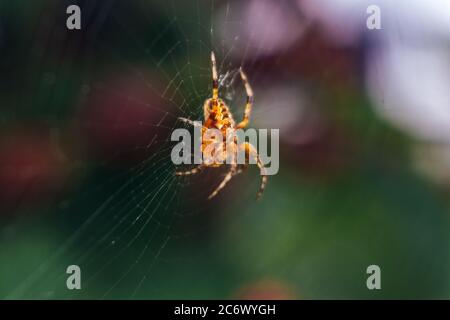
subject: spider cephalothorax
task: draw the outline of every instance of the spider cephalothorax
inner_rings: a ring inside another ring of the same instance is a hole
[[[243,120],[236,125],[229,107],[226,104],[219,96],[218,83],[218,77],[215,57],[213,52],[211,53],[212,75],[212,97],[206,100],[203,107],[204,111],[204,122],[202,128],[203,135],[208,129],[216,129],[221,131],[225,140],[235,130],[245,128],[248,124],[253,102],[253,91],[242,68],[239,71],[246,90],[247,98]],[[261,196],[267,182],[267,177],[265,168],[259,156],[255,147],[249,142],[238,143],[236,139],[230,141],[226,141],[232,150],[221,151],[219,156],[212,159],[210,155],[205,152],[207,148],[213,141],[202,136],[202,144],[201,149],[203,153],[203,163],[189,171],[177,172],[176,175],[191,175],[196,173],[206,167],[218,167],[225,164],[221,161],[217,161],[218,158],[225,159],[228,151],[235,155],[239,151],[243,151],[247,160],[253,157],[260,170],[262,178],[260,188],[257,194],[257,198]],[[233,176],[240,173],[247,167],[248,163],[243,164],[239,164],[234,156],[230,164],[229,162],[230,169],[218,187],[210,194],[209,199],[213,198],[228,182]],[[183,121],[195,125],[197,123],[185,118],[179,118]]]

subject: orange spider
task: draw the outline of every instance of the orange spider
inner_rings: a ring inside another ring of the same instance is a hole
[[[213,128],[221,131],[224,138],[224,143],[226,143],[227,132],[245,128],[248,124],[253,102],[253,91],[242,68],[240,68],[240,75],[246,90],[247,98],[243,120],[236,125],[229,107],[226,104],[219,96],[217,67],[214,53],[211,51],[212,75],[212,98],[207,99],[204,103],[204,123],[202,127],[202,135],[209,129]],[[241,173],[247,166],[251,155],[254,158],[259,168],[262,179],[259,190],[257,194],[257,198],[261,197],[267,182],[266,170],[255,147],[247,141],[238,145],[237,140],[233,139],[231,142],[232,153],[236,155],[238,150],[245,151],[246,163],[238,165],[235,156],[230,164],[230,169],[218,187],[209,195],[208,199],[211,199],[219,193],[231,179],[235,175]],[[203,156],[203,163],[196,167],[188,171],[180,172],[176,172],[176,175],[192,175],[207,167],[218,167],[224,164],[223,161],[219,162],[218,159],[225,159],[227,155],[227,151],[223,150],[223,153],[218,156],[211,157],[211,155],[205,153],[205,148],[216,140],[205,138],[202,142],[201,148]],[[194,125],[197,123],[185,118],[179,118],[184,122]]]

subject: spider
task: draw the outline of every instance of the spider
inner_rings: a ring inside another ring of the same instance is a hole
[[[229,107],[219,96],[219,86],[215,55],[211,51],[212,83],[212,97],[206,100],[203,107],[204,111],[204,123],[202,127],[202,135],[208,129],[212,128],[220,130],[225,140],[227,136],[226,132],[244,128],[248,125],[253,103],[253,91],[242,68],[239,69],[240,75],[246,91],[247,99],[244,113],[243,120],[236,125]],[[237,164],[235,156],[230,164],[230,168],[222,181],[214,191],[209,195],[208,199],[215,197],[226,185],[234,176],[242,172],[247,166],[251,155],[260,169],[260,174],[262,178],[259,190],[257,194],[257,199],[261,196],[265,188],[267,181],[266,170],[260,158],[256,148],[248,142],[238,144],[236,140],[231,141],[232,152],[236,154],[238,150],[245,152],[246,164]],[[192,175],[197,173],[207,167],[218,167],[225,164],[222,162],[218,163],[217,160],[207,159],[211,161],[205,161],[205,157],[211,157],[205,154],[205,149],[207,145],[212,143],[210,139],[202,139],[202,140],[201,148],[203,155],[204,162],[191,170],[180,172],[176,172],[176,175]],[[196,126],[195,122],[185,118],[178,118],[182,121]],[[221,155],[222,159],[226,157],[225,149]]]

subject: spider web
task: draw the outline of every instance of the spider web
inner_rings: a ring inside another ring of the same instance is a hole
[[[99,32],[97,39],[107,57],[91,56],[92,60],[106,58],[130,78],[143,85],[163,103],[163,108],[118,89],[104,79],[94,79],[90,85],[91,90],[100,90],[106,95],[123,99],[150,109],[153,121],[140,121],[139,125],[154,133],[149,141],[135,145],[130,152],[144,152],[146,157],[131,166],[111,169],[110,164],[128,152],[118,151],[115,156],[101,163],[98,169],[104,176],[101,184],[87,182],[81,194],[64,202],[60,206],[56,225],[70,235],[11,291],[7,298],[141,298],[158,297],[158,287],[152,287],[155,279],[154,270],[156,265],[177,265],[179,269],[183,269],[184,258],[170,254],[172,249],[183,245],[184,241],[203,233],[214,232],[208,220],[220,210],[221,198],[207,202],[207,197],[224,175],[222,170],[207,170],[196,177],[178,177],[173,174],[177,169],[170,160],[170,152],[174,142],[170,142],[170,134],[175,128],[190,127],[177,119],[181,116],[194,120],[202,119],[202,104],[211,95],[210,53],[213,49],[217,56],[221,97],[228,101],[236,119],[242,117],[245,95],[238,74],[238,68],[243,65],[252,69],[251,79],[262,79],[266,76],[247,53],[264,48],[264,42],[256,48],[242,43],[234,31],[243,21],[233,19],[233,2],[204,0],[186,1],[173,1],[148,2],[136,1],[137,7],[142,9],[137,15],[136,22],[130,23],[125,6],[107,13],[108,35]],[[82,291],[69,291],[66,287],[66,267],[73,264],[80,266],[82,273]],[[106,47],[98,38],[112,35],[124,42],[126,48],[133,48],[139,57],[131,57],[129,51]],[[240,187],[240,201],[253,200],[259,180],[253,179],[248,187]],[[157,23],[156,32],[150,35],[144,35],[140,28]],[[217,34],[216,25],[222,23],[224,32]],[[258,118],[258,108],[252,112],[252,120]],[[134,126],[137,124],[120,122],[120,126]],[[227,187],[232,189],[233,180]],[[182,170],[191,168],[183,165]],[[163,79],[156,83],[155,78]],[[155,21],[155,17],[164,22]]]

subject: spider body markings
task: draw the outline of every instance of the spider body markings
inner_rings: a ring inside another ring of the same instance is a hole
[[[227,151],[223,150],[212,159],[204,153],[206,147],[210,145],[214,140],[208,139],[203,136],[206,130],[213,128],[221,131],[224,138],[224,144],[227,137],[227,132],[244,128],[248,125],[253,103],[253,91],[243,70],[240,68],[239,72],[246,91],[247,97],[244,115],[242,121],[236,124],[230,109],[227,105],[219,96],[219,89],[218,76],[214,52],[211,52],[212,80],[212,97],[206,100],[203,107],[204,111],[204,122],[202,128],[202,142],[201,149],[203,154],[204,162],[198,166],[190,170],[181,172],[176,172],[176,175],[190,175],[195,174],[207,167],[219,167],[223,165],[227,155]],[[242,172],[248,165],[247,161],[252,157],[256,162],[260,170],[260,174],[262,177],[260,187],[257,195],[257,199],[261,196],[267,183],[267,179],[266,170],[259,156],[256,148],[249,142],[238,144],[236,138],[231,142],[232,154],[235,155],[239,151],[245,151],[246,164],[237,164],[236,157],[233,157],[233,161],[229,164],[230,168],[222,181],[216,189],[209,195],[208,199],[215,197],[226,185],[230,181],[232,177]],[[184,122],[194,125],[197,123],[185,118],[178,118]]]

